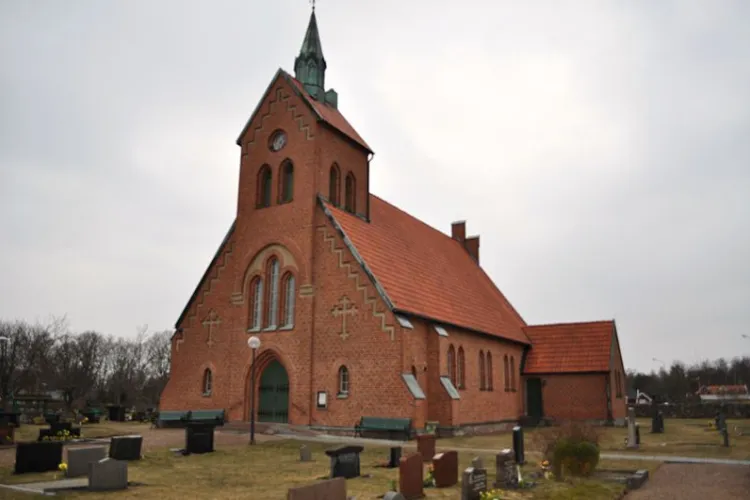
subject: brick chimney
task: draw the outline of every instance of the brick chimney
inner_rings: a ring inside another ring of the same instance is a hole
[[[479,263],[479,236],[475,236],[467,238],[466,235],[466,221],[457,221],[452,223],[452,233],[451,237],[462,245],[475,262]]]
[[[458,221],[452,223],[452,239],[457,241],[463,245],[466,237],[466,225],[465,221]]]
[[[479,240],[479,236],[474,236],[466,239],[464,245],[465,248],[469,254],[478,265],[479,263],[479,246],[480,242]]]

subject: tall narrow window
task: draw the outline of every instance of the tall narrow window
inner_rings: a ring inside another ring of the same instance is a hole
[[[268,312],[266,320],[266,327],[270,329],[276,328],[278,324],[279,300],[279,261],[274,257],[272,257],[268,264],[266,281],[268,282]]]
[[[287,203],[293,201],[294,177],[294,168],[292,163],[290,160],[286,160],[282,165],[280,178],[279,199],[279,203]]]
[[[356,213],[356,180],[353,174],[349,172],[346,177],[345,184],[345,209],[352,213]]]
[[[511,390],[515,392],[516,390],[516,379],[515,364],[515,360],[514,356],[511,356],[510,361],[510,367],[511,375],[510,373],[511,383]]]
[[[204,372],[203,381],[203,395],[208,396],[212,393],[212,373],[210,369],[206,368]]]
[[[450,379],[454,386],[457,386],[456,373],[455,350],[453,346],[454,345],[450,345],[448,350],[447,357],[447,361],[448,375]]]
[[[349,374],[348,370],[346,366],[341,366],[339,369],[339,392],[338,390],[339,395],[348,395],[349,391]]]
[[[292,327],[294,324],[295,302],[295,277],[291,273],[287,273],[282,281],[284,294],[284,308],[283,315],[285,327]]]
[[[257,276],[251,281],[250,288],[251,299],[249,328],[253,330],[260,330],[262,323],[263,299],[263,281],[260,276]]]
[[[504,357],[504,388],[507,393],[510,389],[510,375],[509,360],[507,354]]]
[[[463,389],[465,388],[465,359],[463,347],[459,347],[458,353],[457,368],[457,374],[458,388]]]
[[[258,173],[257,186],[257,207],[269,207],[271,204],[272,180],[271,168],[267,165],[263,165]]]
[[[483,391],[486,389],[485,382],[485,364],[484,353],[481,349],[479,352],[479,368],[480,386],[480,390]]]
[[[333,205],[338,207],[340,204],[340,171],[338,166],[334,163],[330,168],[329,179],[329,200]]]
[[[486,388],[489,392],[494,390],[493,373],[492,357],[491,352],[488,351],[486,354],[486,369],[487,377]]]

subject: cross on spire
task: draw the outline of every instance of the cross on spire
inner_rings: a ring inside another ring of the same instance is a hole
[[[313,12],[315,10],[315,6],[316,0],[310,0],[311,6],[312,4],[312,8]]]

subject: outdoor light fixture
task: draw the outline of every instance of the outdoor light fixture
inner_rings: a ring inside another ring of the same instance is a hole
[[[251,379],[251,393],[250,397],[251,401],[250,416],[250,443],[251,445],[255,444],[255,396],[256,374],[256,368],[255,366],[257,349],[260,347],[261,343],[260,338],[253,336],[248,339],[248,345],[252,352]]]

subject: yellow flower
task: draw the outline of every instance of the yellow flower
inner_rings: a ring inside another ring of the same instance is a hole
[[[67,471],[68,466],[67,465],[65,462],[61,462],[58,467],[59,469],[60,470],[64,472]]]

